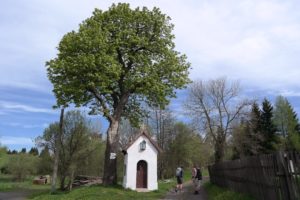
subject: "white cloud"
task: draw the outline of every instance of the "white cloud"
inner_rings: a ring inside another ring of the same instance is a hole
[[[299,91],[286,90],[285,91],[281,91],[280,93],[282,96],[289,97],[300,97],[300,91],[298,90]]]
[[[21,126],[21,124],[20,123],[10,122],[12,123],[8,123],[7,125],[15,127]]]
[[[35,128],[45,128],[49,125],[48,123],[36,124],[26,124],[20,123],[13,122],[9,123],[2,123],[3,125],[7,125],[13,127],[19,127],[28,129]]]
[[[174,24],[177,48],[181,52],[186,53],[193,67],[191,75],[192,79],[200,78],[204,79],[213,78],[226,75],[230,78],[242,80],[242,84],[246,84],[263,89],[285,89],[298,88],[298,79],[300,75],[300,56],[300,17],[299,12],[300,2],[296,0],[286,1],[275,0],[271,1],[267,0],[218,0],[214,1],[206,0],[198,1],[163,0],[165,1],[151,0],[140,1],[128,0],[132,7],[145,5],[149,7],[158,6],[165,13],[171,17]],[[0,24],[1,31],[0,36],[1,43],[0,52],[0,85],[11,85],[19,87],[35,88],[38,90],[51,91],[51,85],[47,79],[44,65],[46,61],[54,57],[56,53],[55,48],[63,35],[68,32],[77,28],[80,22],[90,16],[95,7],[105,10],[115,1],[100,1],[94,0],[80,1],[66,0],[32,1],[4,4],[0,10],[2,14]]]
[[[19,112],[26,112],[39,113],[56,114],[57,112],[51,109],[42,108],[38,108],[31,106],[18,103],[4,101],[0,101],[0,108],[4,109],[8,111]]]
[[[0,138],[1,144],[5,146],[6,145],[29,145],[33,146],[34,144],[33,139],[26,137],[19,137],[5,136],[1,136]]]
[[[207,79],[225,75],[231,78],[242,80],[242,84],[246,83],[261,89],[282,89],[298,86],[298,78],[300,75],[300,59],[296,52],[300,53],[300,18],[296,8],[300,6],[300,2],[292,1],[285,3],[281,1],[202,1],[197,6],[190,4],[182,5],[178,14],[174,14],[177,41],[182,49],[181,51],[186,52],[192,64],[193,68],[191,75],[192,79],[202,78]]]

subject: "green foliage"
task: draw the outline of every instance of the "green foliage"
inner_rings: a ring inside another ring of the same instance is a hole
[[[283,139],[283,145],[285,150],[291,150],[295,149],[299,151],[300,149],[300,134],[299,123],[298,118],[296,113],[293,109],[291,105],[286,98],[282,96],[278,96],[276,99],[275,105],[274,116],[273,120],[275,125],[276,125],[278,131]]]
[[[263,140],[262,144],[263,148],[263,153],[270,153],[276,150],[277,149],[277,145],[279,142],[279,140],[276,134],[276,128],[272,120],[273,118],[273,107],[270,102],[266,99],[264,99],[264,100],[262,103],[261,122],[261,124],[260,131],[263,136]]]
[[[175,138],[170,143],[165,152],[166,172],[165,172],[167,177],[173,177],[175,174],[175,169],[179,166],[183,166],[187,171],[191,170],[189,168],[195,164],[198,165],[206,165],[212,156],[212,148],[205,144],[202,140],[200,136],[194,133],[188,126],[183,123],[176,123],[173,129],[174,134]]]
[[[273,108],[270,102],[266,98],[262,103],[262,109],[260,109],[257,103],[253,103],[252,106],[251,111],[248,118],[241,121],[234,127],[232,132],[233,136],[231,140],[233,147],[233,154],[232,158],[235,159],[246,156],[250,156],[260,154],[271,153],[277,150],[279,147],[280,140],[276,132],[277,130],[273,118]]]
[[[250,138],[250,127],[248,127],[248,123],[246,124],[242,123],[233,127],[232,132],[232,138],[230,141],[232,144],[232,152],[231,158],[233,159],[237,159],[245,155],[246,155],[250,154],[251,150],[250,151],[251,146],[248,144],[251,144],[252,140]],[[251,140],[246,140],[249,138]]]
[[[264,137],[261,133],[261,112],[257,103],[256,102],[252,104],[252,106],[251,111],[249,115],[249,119],[243,120],[239,123],[233,127],[232,134],[232,139],[231,139],[233,147],[233,153],[232,157],[233,159],[237,159],[245,156],[249,156],[256,155],[262,152],[263,148],[262,144],[264,139]]]
[[[74,103],[78,106],[89,106],[93,114],[101,113],[110,120],[114,118],[120,119],[121,115],[128,118],[133,122],[138,121],[143,114],[141,104],[142,100],[150,105],[158,105],[163,106],[169,103],[168,97],[174,97],[175,93],[174,89],[179,89],[189,82],[188,75],[188,70],[190,66],[186,61],[186,56],[174,50],[175,45],[173,41],[174,37],[172,33],[173,26],[170,22],[170,18],[165,15],[157,8],[149,10],[145,7],[141,8],[131,9],[129,4],[120,3],[116,5],[114,4],[106,11],[95,9],[92,16],[81,23],[78,30],[67,33],[60,42],[58,49],[58,56],[46,63],[48,72],[48,76],[54,87],[54,92],[57,99],[57,105],[66,105],[70,103]]]
[[[42,150],[39,156],[40,159],[39,160],[38,167],[37,165],[38,174],[47,175],[52,175],[53,165],[53,160],[50,154],[50,152],[48,146],[45,146]]]
[[[98,173],[94,172],[98,169],[101,169],[102,162],[101,157],[103,160],[103,145],[101,145],[101,139],[98,133],[95,133],[90,122],[82,115],[80,111],[69,111],[64,115],[63,132],[61,137],[59,140],[59,144],[56,145],[54,142],[54,138],[56,134],[59,130],[59,125],[57,122],[50,124],[48,128],[45,129],[43,136],[38,137],[36,141],[39,146],[51,149],[52,152],[59,150],[59,160],[60,158],[59,167],[59,172],[61,180],[61,189],[64,189],[65,185],[65,182],[67,178],[70,180],[69,184],[70,184],[77,173],[84,172],[90,175],[99,175],[100,171]],[[49,155],[44,155],[44,158],[48,164],[49,162]],[[91,165],[92,168],[86,167],[82,164]],[[47,169],[50,171],[49,165]],[[94,156],[98,158],[94,158]],[[42,152],[41,155],[42,158]]]
[[[0,175],[4,169],[7,165],[8,161],[7,149],[4,147],[0,147]]]
[[[259,133],[261,126],[261,116],[262,114],[260,109],[259,108],[258,104],[256,103],[257,102],[253,103],[250,115],[250,121],[249,119],[251,126],[251,128],[255,134],[259,134]]]
[[[190,160],[191,159],[188,159],[191,154],[190,150],[191,150],[190,143],[191,138],[190,131],[187,126],[186,126],[182,123],[177,123],[174,128],[174,131],[176,131],[175,136],[175,138],[171,143],[169,147],[168,156],[172,156],[172,160],[170,160],[170,164],[172,163],[173,168],[172,166],[173,171],[178,166],[189,166],[192,164]]]
[[[82,160],[82,163],[78,166],[77,171],[78,169],[78,174],[81,174],[93,176],[102,176],[103,172],[104,159],[105,145],[105,141],[104,141],[100,138],[98,134],[96,134],[92,136],[93,138],[93,144],[91,144],[94,148],[89,154],[86,158],[87,159]]]
[[[204,184],[204,187],[208,195],[208,200],[252,200],[254,199],[249,196],[244,194],[238,193],[231,191],[228,189],[219,187],[215,185],[210,183],[211,182],[208,182]]]
[[[133,9],[126,3],[113,4],[107,11],[95,9],[92,16],[81,23],[78,30],[67,33],[59,43],[57,57],[46,63],[49,79],[54,87],[53,91],[57,100],[57,106],[67,106],[72,103],[78,106],[89,106],[91,114],[101,114],[109,121],[110,126],[107,132],[108,138],[106,149],[105,168],[103,178],[105,184],[116,183],[116,161],[109,161],[109,152],[118,152],[117,130],[121,117],[129,119],[132,124],[137,125],[146,113],[142,106],[146,105],[163,107],[169,103],[169,99],[176,96],[175,90],[183,88],[189,82],[188,71],[190,64],[186,62],[186,56],[175,51],[174,36],[172,32],[174,26],[170,22],[170,18],[165,15],[156,7],[149,11],[146,7]]]
[[[37,164],[38,161],[38,157],[28,154],[22,153],[20,154],[18,154],[10,155],[9,158],[7,166],[8,166],[8,170],[14,177],[17,181],[23,181],[29,175],[36,174]]]
[[[300,150],[300,127],[297,115],[293,108],[286,98],[282,96],[278,96],[275,103],[275,107],[274,111],[270,102],[266,98],[262,103],[262,111],[256,103],[252,104],[252,109],[249,115],[249,118],[241,122],[233,128],[233,136],[232,140],[233,150],[233,158],[239,158],[243,156],[249,156],[264,153],[271,153],[279,149],[282,150]]]
[[[34,155],[35,156],[39,155],[39,153],[38,148],[34,147],[32,147],[28,153]]]
[[[20,152],[21,153],[26,153],[27,152],[26,148],[22,148]]]
[[[17,154],[19,153],[15,150],[14,150],[10,153],[13,154]]]

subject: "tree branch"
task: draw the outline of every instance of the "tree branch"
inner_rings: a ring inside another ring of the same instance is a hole
[[[95,88],[88,88],[88,91],[92,93],[99,102],[102,108],[104,116],[111,122],[115,120],[114,119],[109,113],[109,110],[106,105],[103,99],[100,95],[101,94],[98,94]]]
[[[121,118],[122,112],[124,109],[126,104],[127,104],[130,94],[130,92],[126,92],[126,93],[122,95],[118,104],[114,112],[113,117],[115,120],[119,120]]]

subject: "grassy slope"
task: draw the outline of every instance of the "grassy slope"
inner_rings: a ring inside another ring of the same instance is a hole
[[[208,200],[253,200],[253,198],[249,197],[250,196],[244,194],[238,193],[228,190],[229,189],[219,187],[208,182],[204,184],[204,187],[208,195]]]
[[[49,193],[36,196],[31,199],[38,200],[73,200],[77,199],[84,200],[118,200],[116,199],[129,200],[135,199],[142,200],[151,200],[158,199],[162,197],[175,185],[175,181],[171,180],[170,182],[165,182],[159,181],[159,190],[151,192],[143,193],[139,193],[135,191],[124,189],[120,186],[112,187],[97,186],[87,187],[83,187],[72,191],[68,193],[58,193],[54,195],[50,195]]]

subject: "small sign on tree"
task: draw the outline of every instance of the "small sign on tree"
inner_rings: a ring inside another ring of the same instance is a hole
[[[116,159],[116,153],[110,153],[110,159],[112,160]]]

